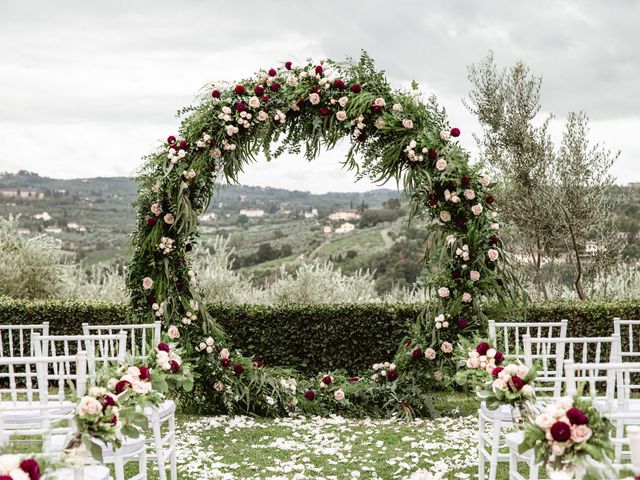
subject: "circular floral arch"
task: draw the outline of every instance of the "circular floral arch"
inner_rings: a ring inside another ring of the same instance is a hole
[[[401,342],[396,357],[373,367],[381,372],[361,372],[358,390],[349,404],[372,402],[387,409],[424,410],[424,394],[455,368],[451,359],[451,345],[461,333],[470,332],[483,322],[482,304],[485,299],[506,292],[500,277],[501,251],[489,177],[480,174],[480,166],[469,163],[469,155],[457,142],[460,130],[449,125],[444,111],[433,98],[422,102],[414,84],[409,92],[392,89],[382,71],[376,70],[371,59],[364,53],[358,62],[310,61],[299,65],[291,62],[261,71],[235,84],[214,86],[193,106],[182,109],[179,134],[169,136],[156,152],[147,157],[139,178],[137,230],[133,236],[134,256],[129,269],[128,283],[135,315],[143,321],[161,319],[166,330],[192,360],[200,380],[189,400],[233,410],[271,414],[308,406],[326,396],[325,406],[329,409],[347,404],[341,397],[354,381],[325,374],[303,386],[287,380],[289,373],[263,367],[232,349],[221,327],[201,307],[196,273],[191,269],[189,256],[198,234],[198,216],[207,208],[216,184],[235,182],[240,172],[262,151],[268,159],[284,152],[301,153],[309,160],[346,138],[351,144],[344,166],[381,183],[395,178],[411,203],[411,217],[420,216],[430,221],[430,235],[425,241],[430,272],[425,284],[435,299],[417,320],[410,336]]]

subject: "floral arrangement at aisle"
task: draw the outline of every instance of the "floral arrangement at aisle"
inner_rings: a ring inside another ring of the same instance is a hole
[[[508,404],[514,407],[518,407],[521,413],[523,409],[529,409],[528,405],[535,402],[535,394],[534,383],[537,373],[535,368],[530,368],[520,363],[503,365],[504,367],[498,366],[494,368],[491,374],[492,380],[486,383],[479,393],[480,397],[486,402],[486,405],[489,410],[495,410],[504,404]]]
[[[43,460],[38,460],[35,458],[22,455],[12,454],[0,454],[0,480],[39,480],[48,468]]]
[[[463,386],[470,387],[477,391],[480,388],[484,387],[488,381],[492,378],[494,371],[501,366],[504,360],[504,355],[495,349],[486,341],[478,341],[476,338],[472,343],[462,338],[456,351],[454,357],[457,359],[458,369],[454,379],[458,385]]]
[[[541,413],[526,424],[523,441],[519,447],[520,453],[533,449],[536,461],[544,463],[551,478],[582,478],[586,473],[592,478],[617,478],[617,474],[611,470],[610,460],[614,457],[614,449],[610,439],[611,425],[610,421],[601,415],[590,400],[577,396],[573,398],[564,397],[551,404]]]
[[[181,390],[189,392],[193,389],[194,381],[191,365],[183,361],[182,356],[182,351],[176,343],[166,342],[161,342],[151,351],[146,365],[133,365],[132,361],[127,362],[132,370],[133,374],[139,373],[138,377],[142,380],[148,382],[154,391],[160,394],[164,394],[170,391]],[[170,326],[169,332],[173,331]]]
[[[446,384],[455,371],[451,347],[459,335],[465,335],[483,325],[482,305],[487,298],[514,299],[510,275],[505,265],[491,181],[478,164],[470,165],[468,153],[457,143],[462,131],[448,124],[445,113],[432,98],[423,103],[415,83],[410,91],[394,90],[365,53],[358,62],[308,61],[298,64],[288,61],[233,84],[213,85],[198,104],[181,110],[183,118],[179,133],[170,136],[147,158],[139,179],[137,232],[133,235],[134,255],[127,272],[133,310],[142,321],[162,320],[165,328],[172,328],[199,381],[192,392],[180,397],[193,410],[217,411],[220,406],[231,412],[288,412],[293,404],[290,393],[283,390],[278,369],[256,365],[232,346],[220,325],[201,306],[197,273],[191,267],[190,253],[198,239],[198,217],[206,208],[218,183],[233,182],[259,152],[270,158],[287,152],[302,153],[309,161],[317,156],[321,147],[333,148],[343,137],[352,143],[344,165],[381,183],[392,178],[402,183],[412,205],[411,215],[424,217],[432,227],[428,260],[433,268],[428,285],[437,300],[434,306],[418,318],[409,338],[401,344],[393,361],[400,373],[391,391],[386,382],[368,382],[376,394],[384,391],[389,416],[410,407],[427,415],[433,406],[425,392]],[[265,400],[268,396],[280,404],[276,409]],[[227,358],[214,358],[224,350],[231,352]],[[417,348],[431,356],[417,356]]]

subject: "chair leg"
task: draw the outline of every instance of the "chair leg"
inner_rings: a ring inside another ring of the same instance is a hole
[[[162,441],[162,434],[160,420],[159,416],[155,408],[152,417],[152,426],[153,440],[159,475],[159,480],[167,480],[166,475],[165,455],[164,448]]]
[[[516,454],[514,450],[510,450],[509,455],[509,478],[511,479],[516,478],[516,477],[518,473],[518,459]]]
[[[176,442],[175,415],[172,413],[168,421],[169,437],[170,453],[170,472],[171,480],[177,480],[177,461]]]
[[[539,466],[535,461],[535,456],[532,456],[531,460],[529,462],[529,479],[532,480],[538,480],[539,470]]]
[[[114,464],[115,476],[115,480],[125,480],[124,465],[123,457],[119,454],[116,453],[114,456]]]
[[[498,420],[493,422],[492,428],[491,439],[490,471],[489,476],[489,480],[496,480],[497,474],[498,459],[500,444],[501,422]]]
[[[479,411],[478,418],[478,457],[479,461],[478,466],[478,480],[485,480],[485,457],[484,453],[485,447],[484,437],[485,423],[483,417]]]
[[[147,477],[147,463],[146,452],[146,448],[147,447],[143,448],[138,457],[139,469],[140,478],[142,479],[146,479]]]

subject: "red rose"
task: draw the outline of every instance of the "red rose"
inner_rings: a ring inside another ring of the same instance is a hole
[[[244,371],[244,367],[240,364],[236,364],[233,368],[235,374],[237,375],[241,375]]]
[[[468,320],[464,318],[461,318],[457,320],[457,324],[460,329],[463,329],[467,327],[468,325]]]
[[[167,138],[167,143],[170,145],[174,144],[176,141],[176,137],[172,135]]]
[[[149,226],[154,226],[156,224],[157,220],[157,218],[155,217],[149,217],[147,220],[148,227]]]
[[[239,95],[247,93],[246,92],[246,90],[244,86],[240,84],[238,85],[236,85],[233,92]]]
[[[261,102],[263,103],[267,103],[269,100],[269,96],[265,95],[263,95],[260,99]]]
[[[212,139],[209,141],[209,145],[213,147],[214,145],[215,147],[217,143],[216,139]]]
[[[189,144],[186,140],[182,140],[179,145],[181,149],[186,150],[189,148]]]
[[[350,384],[356,383],[360,380],[359,377],[355,376],[353,376],[349,378],[348,381]]]
[[[586,425],[588,422],[588,418],[586,414],[581,410],[575,407],[571,407],[573,408],[568,409],[566,413],[567,418],[568,418],[572,425]]]
[[[315,399],[315,392],[312,390],[307,390],[306,392],[305,390],[304,396],[306,399],[311,401]]]
[[[11,477],[7,475],[2,475],[1,477],[0,475],[0,480],[13,480],[12,477]]]
[[[265,89],[262,85],[258,85],[254,88],[254,92],[257,97],[262,96],[264,93]]]
[[[471,180],[468,176],[463,176],[461,179],[461,185],[463,186],[467,186],[470,184]]]
[[[157,349],[161,351],[164,351],[168,353],[170,352],[170,348],[168,344],[163,342],[162,342],[157,345]]]
[[[306,100],[304,99],[300,99],[296,104],[299,109],[301,109],[305,106],[306,102]]]
[[[257,359],[252,362],[252,363],[254,367],[259,368],[263,366],[264,365],[264,361],[260,359]]]
[[[511,390],[514,392],[520,391],[523,387],[524,383],[523,379],[518,376],[513,376],[508,383]]]
[[[396,370],[392,370],[387,373],[387,377],[389,381],[394,381],[398,378],[398,374]]]
[[[323,377],[321,381],[326,385],[328,385],[332,383],[332,379],[331,376],[327,375]]]
[[[211,94],[213,98],[220,98],[221,96],[221,92],[219,91],[220,90],[214,89]]]
[[[323,107],[319,109],[319,112],[320,116],[325,117],[329,116],[331,112],[330,111],[328,108],[324,107]]]
[[[121,380],[116,384],[115,389],[115,393],[118,395],[125,391],[126,389],[131,387],[131,383],[125,380]]]
[[[316,86],[312,87],[310,91],[312,92],[310,93],[317,93],[315,94],[319,93],[319,91],[318,87],[314,87]]]
[[[428,158],[432,160],[434,160],[438,158],[438,154],[436,150],[432,149],[429,149],[428,152]]]
[[[362,133],[358,135],[357,138],[358,141],[362,142],[366,141],[366,140],[368,137],[366,133]]]
[[[290,61],[286,61],[284,65],[287,70],[291,70],[292,66],[292,62]]]
[[[240,101],[235,104],[235,107],[236,111],[241,112],[246,110],[246,105],[244,102]]]
[[[102,398],[103,411],[107,409],[108,407],[115,406],[116,402],[113,396],[107,394]]]
[[[558,422],[554,423],[551,427],[550,431],[552,438],[556,441],[560,442],[564,442],[570,439],[571,433],[571,427],[566,422]]]
[[[482,342],[478,344],[476,348],[476,352],[480,355],[486,355],[487,351],[490,349],[490,345],[486,342]]]
[[[490,195],[488,195],[485,199],[485,202],[486,200],[487,204],[491,204],[494,203],[495,199],[494,196]]]
[[[461,214],[462,215],[458,215],[455,220],[457,225],[461,227],[463,227],[465,226],[467,221],[465,216]]]
[[[150,371],[148,367],[146,366],[141,366],[139,367],[140,373],[140,379],[143,380],[149,380],[150,378]]]
[[[423,357],[423,353],[421,349],[421,348],[418,347],[412,351],[412,357],[414,360],[418,360],[422,358]]]
[[[40,469],[38,464],[36,460],[32,459],[27,459],[22,461],[19,465],[20,469],[29,475],[30,480],[40,480]]]
[[[337,89],[342,90],[344,90],[345,86],[345,84],[343,80],[341,79],[337,79],[336,81],[335,79],[334,85]]]
[[[383,108],[383,107],[378,105],[374,105],[371,107],[373,112],[376,114],[380,114],[382,112]]]
[[[193,247],[191,243],[186,243],[185,246],[185,251],[187,252],[191,252]]]
[[[404,346],[408,348],[413,344],[413,340],[412,339],[408,339],[404,341]]]
[[[147,298],[147,303],[150,305],[154,305],[152,304],[157,303],[157,299],[156,296],[152,295],[149,295]]]
[[[321,74],[323,71],[323,67],[320,65],[319,65],[315,67],[315,70],[316,74]]]
[[[498,375],[505,369],[501,367],[497,367],[492,370],[492,376],[494,377],[498,377]]]
[[[434,198],[430,198],[428,202],[428,204],[430,207],[434,207],[438,205],[438,200]]]
[[[279,91],[281,87],[280,83],[276,82],[273,82],[270,87],[271,91],[276,92],[278,92]]]
[[[171,360],[170,362],[171,370],[173,373],[177,373],[180,369],[180,364],[175,360]]]
[[[269,76],[274,77],[277,75],[277,71],[273,68],[271,68],[270,70],[269,68],[268,74]]]
[[[229,366],[231,362],[230,361],[228,358],[223,358],[225,359],[221,359],[221,365],[226,368],[227,367]]]
[[[504,356],[502,352],[498,351],[497,351],[494,357],[494,361],[496,365],[500,365],[503,361],[504,360]]]
[[[454,280],[460,279],[461,275],[461,272],[458,270],[454,270],[451,275]]]
[[[489,240],[490,242],[490,244],[494,245],[498,243],[499,242],[499,238],[495,235],[492,235]]]
[[[458,137],[460,134],[461,133],[459,128],[453,127],[450,132],[451,136],[456,137]]]
[[[117,425],[118,421],[118,417],[115,415],[113,415],[111,419],[111,423],[114,425]]]
[[[351,89],[352,93],[359,94],[362,90],[361,86],[357,83],[356,83],[352,85]]]

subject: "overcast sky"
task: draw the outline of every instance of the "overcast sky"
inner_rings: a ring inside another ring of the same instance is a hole
[[[64,178],[133,175],[141,163],[141,157],[177,128],[176,109],[189,104],[202,86],[213,81],[238,79],[286,60],[301,61],[308,56],[341,59],[367,49],[395,86],[406,86],[415,78],[427,94],[435,93],[447,110],[452,124],[463,129],[462,143],[474,150],[471,132],[479,129],[460,101],[470,91],[465,68],[494,49],[498,63],[504,66],[523,58],[534,72],[544,77],[542,100],[544,109],[557,114],[553,132],[559,136],[567,112],[582,109],[591,117],[592,139],[623,153],[614,170],[620,184],[640,180],[640,101],[639,2],[633,0],[608,2],[583,0],[555,2],[473,1],[308,1],[119,1],[96,2],[0,0],[0,171],[31,170],[44,175]],[[317,192],[367,190],[372,186],[365,182],[353,183],[353,176],[339,170],[344,150],[325,153],[313,163],[290,157],[256,163],[240,179],[244,185],[264,185]]]

